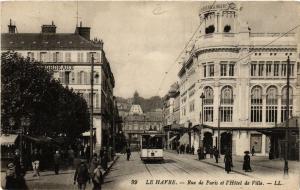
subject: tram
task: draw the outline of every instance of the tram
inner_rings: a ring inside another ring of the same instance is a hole
[[[163,160],[163,143],[164,135],[160,133],[154,133],[149,132],[141,134],[140,145],[141,145],[140,156],[140,157],[142,161],[159,160]]]

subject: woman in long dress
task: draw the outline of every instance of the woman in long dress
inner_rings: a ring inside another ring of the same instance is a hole
[[[225,154],[224,158],[225,166],[225,170],[228,174],[231,170],[232,164],[232,159],[230,154],[228,150]]]

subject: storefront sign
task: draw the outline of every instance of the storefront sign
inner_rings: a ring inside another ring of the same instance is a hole
[[[74,66],[66,65],[46,65],[44,66],[47,70],[54,71],[70,71],[74,70]]]

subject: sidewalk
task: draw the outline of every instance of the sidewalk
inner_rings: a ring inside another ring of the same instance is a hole
[[[66,170],[61,170],[59,171],[59,175],[55,175],[54,173],[55,172],[50,170],[46,171],[40,172],[40,177],[33,177],[33,171],[27,171],[26,175],[25,176],[26,183],[30,190],[31,189],[35,190],[46,189],[53,189],[57,190],[62,189],[77,189],[77,185],[73,185],[75,170],[73,169],[64,169]],[[119,156],[115,156],[114,160],[108,163],[108,168],[106,171],[102,169],[101,170],[103,174],[104,178],[106,176],[113,165],[117,160],[118,160]],[[5,172],[1,172],[1,188],[3,184],[4,185],[6,173]],[[87,190],[92,189],[92,182],[87,184]]]
[[[232,171],[233,171],[240,174],[253,177],[257,177],[257,175],[262,175],[279,174],[279,175],[283,174],[283,171],[284,161],[279,159],[273,160],[269,160],[269,158],[264,156],[251,156],[251,165],[253,172],[246,172],[242,170],[243,166],[243,156],[239,156],[233,155],[233,166]],[[218,161],[220,162],[216,163],[214,158],[208,158],[200,160],[200,161],[217,167],[224,168],[225,168],[224,159],[224,155],[221,155],[221,156]],[[289,171],[289,173],[294,174],[298,174],[299,176],[300,166],[299,161],[288,161]],[[198,157],[196,156],[198,155],[184,154],[185,156],[190,157],[194,159]],[[172,153],[177,154],[177,152],[172,150],[165,150]]]

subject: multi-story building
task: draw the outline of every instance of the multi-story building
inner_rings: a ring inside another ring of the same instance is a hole
[[[258,131],[261,129],[271,127],[286,120],[286,101],[290,103],[289,108],[291,116],[299,115],[299,91],[296,85],[299,68],[297,49],[296,37],[294,33],[283,34],[279,33],[256,33],[239,18],[240,8],[234,3],[220,2],[212,6],[203,6],[199,14],[201,26],[197,40],[189,47],[183,60],[182,67],[178,73],[180,90],[180,123],[189,129],[199,125],[201,131],[200,135],[190,135],[190,142],[197,151],[198,145],[208,148],[219,144],[222,153],[229,149],[234,154],[241,155],[247,150],[255,149],[257,155],[268,155],[270,147],[270,138]],[[290,97],[286,97],[287,60],[288,56],[290,60]],[[220,126],[220,137],[218,140],[218,126]],[[203,103],[200,97],[203,92]]]
[[[140,143],[140,134],[144,133],[147,131],[155,131],[159,133],[162,131],[162,110],[158,109],[148,112],[144,113],[140,105],[136,104],[133,104],[130,109],[130,110],[127,115],[123,117],[123,131],[126,137],[128,144],[133,148],[138,148]]]
[[[82,95],[90,107],[91,97],[91,76],[94,77],[93,96],[94,113],[93,118],[96,140],[96,150],[99,150],[101,146],[107,146],[113,136],[110,129],[113,123],[113,113],[114,106],[113,93],[113,89],[115,85],[114,77],[103,49],[103,42],[99,40],[90,40],[90,27],[83,27],[80,22],[80,26],[76,26],[74,33],[56,33],[56,27],[52,21],[52,25],[42,25],[40,33],[16,33],[16,26],[10,23],[8,27],[9,33],[1,33],[1,51],[6,51],[11,50],[16,52],[25,57],[29,57],[37,61],[42,62],[45,67],[53,72],[53,77],[59,80],[63,86],[67,86]],[[91,75],[91,64],[92,54],[94,58],[94,73]]]
[[[165,95],[163,102],[163,121],[164,131],[166,135],[166,139],[165,144],[166,148],[175,149],[178,144],[178,141],[183,132],[185,131],[182,125],[179,124],[180,120],[180,95],[179,86],[177,82],[171,85],[167,95]]]

